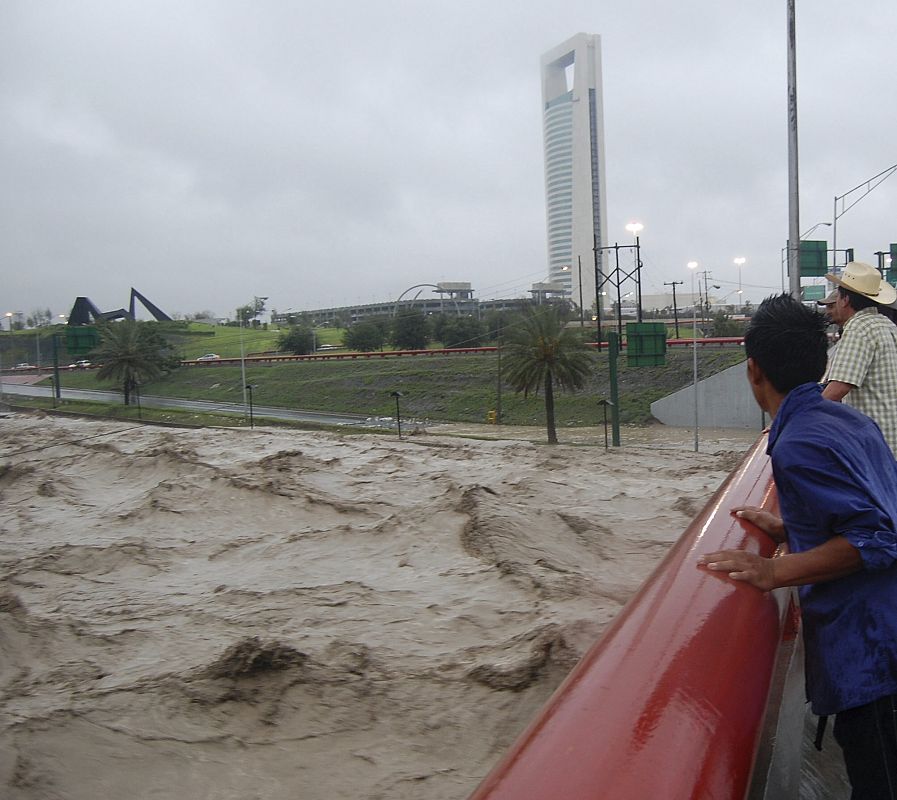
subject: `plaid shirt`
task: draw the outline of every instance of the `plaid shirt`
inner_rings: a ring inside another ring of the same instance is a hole
[[[833,355],[826,379],[851,384],[854,388],[842,399],[848,404],[870,417],[878,424],[893,453],[897,454],[897,326],[884,316],[879,314],[876,308],[866,308],[857,312],[845,323],[843,334]]]

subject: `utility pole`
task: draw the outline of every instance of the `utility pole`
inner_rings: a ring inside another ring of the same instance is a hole
[[[701,308],[702,328],[706,329],[706,317],[705,312],[709,313],[710,308],[709,297],[709,289],[708,284],[709,274],[709,270],[704,270],[701,274],[704,280],[704,287],[703,296],[701,299]],[[701,293],[701,284],[699,278],[698,283],[699,297]],[[706,330],[704,334],[706,337]]]
[[[683,285],[683,281],[673,281],[671,282],[664,282],[663,285],[668,285],[672,286],[674,312],[675,332],[675,338],[679,339],[679,329],[678,314],[676,298],[676,285]]]

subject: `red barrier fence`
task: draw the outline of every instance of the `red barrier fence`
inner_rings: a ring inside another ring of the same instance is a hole
[[[471,796],[471,800],[645,800],[649,798],[743,798],[747,793],[764,730],[764,719],[779,653],[789,649],[794,633],[794,614],[789,614],[791,590],[764,593],[698,566],[700,555],[722,549],[746,549],[770,557],[776,546],[755,527],[730,515],[730,508],[745,504],[777,508],[763,436],[695,519],[648,580],[552,696],[543,709]]]

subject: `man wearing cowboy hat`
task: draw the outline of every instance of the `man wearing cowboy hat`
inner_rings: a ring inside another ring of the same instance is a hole
[[[827,372],[828,382],[822,395],[828,399],[845,402],[873,419],[879,426],[893,453],[897,454],[897,326],[878,311],[878,306],[888,306],[897,300],[897,290],[885,281],[875,267],[861,262],[849,262],[840,275],[828,274],[825,278],[836,285],[837,298],[827,307],[830,318],[844,330]]]

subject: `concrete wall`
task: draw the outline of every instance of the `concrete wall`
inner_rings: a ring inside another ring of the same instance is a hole
[[[769,419],[762,420],[761,412],[754,399],[746,378],[746,363],[742,362],[730,368],[698,382],[698,428],[742,428],[760,431],[765,424],[769,424]],[[654,417],[664,424],[680,427],[692,427],[694,423],[694,386],[689,386],[651,404],[651,411]]]

